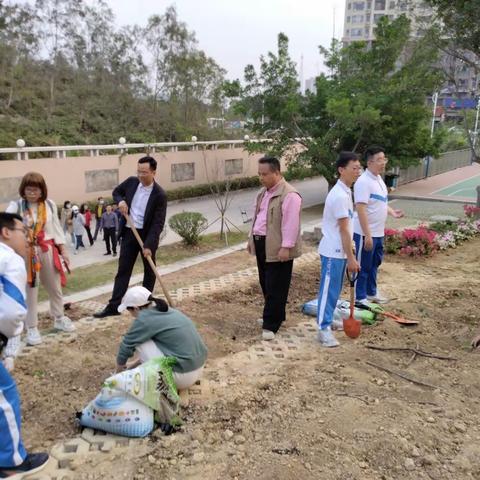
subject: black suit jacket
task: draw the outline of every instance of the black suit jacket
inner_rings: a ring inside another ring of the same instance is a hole
[[[165,221],[167,204],[167,197],[165,191],[154,181],[153,189],[146,206],[143,229],[144,247],[149,248],[152,252],[156,250],[158,246],[160,234],[163,230]],[[125,201],[130,209],[133,198],[140,182],[137,177],[132,176],[128,178],[113,190],[112,194],[114,201],[118,204],[121,200]],[[120,235],[123,235],[126,224],[125,218],[122,214],[121,223],[119,227]]]

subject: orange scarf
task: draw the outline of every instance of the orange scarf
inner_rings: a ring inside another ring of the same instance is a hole
[[[40,270],[41,266],[35,247],[42,241],[45,234],[44,230],[47,219],[47,214],[45,202],[38,202],[37,211],[37,217],[35,222],[32,209],[28,205],[28,204],[24,199],[23,203],[23,222],[28,228],[29,246],[29,250],[27,258],[27,284],[31,287],[35,287],[37,284],[37,274]]]

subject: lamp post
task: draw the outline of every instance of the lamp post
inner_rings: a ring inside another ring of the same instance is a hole
[[[435,117],[437,106],[437,105],[439,94],[438,92],[434,92],[433,97],[432,95],[433,107],[432,117],[431,130],[431,138],[433,137],[435,126]]]
[[[16,142],[16,146],[21,149],[23,149],[26,145],[26,143],[22,138],[18,138]],[[27,153],[22,152],[18,152],[17,155],[17,160],[26,160]]]

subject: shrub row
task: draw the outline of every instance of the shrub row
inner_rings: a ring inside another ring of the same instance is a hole
[[[480,214],[480,209],[464,206],[466,218],[456,221],[446,221],[436,222],[429,225],[422,225],[413,229],[405,229],[401,231],[393,229],[385,229],[385,252],[392,254],[397,254],[416,257],[431,255],[437,251],[452,248],[475,236],[480,235],[480,219],[475,218]]]

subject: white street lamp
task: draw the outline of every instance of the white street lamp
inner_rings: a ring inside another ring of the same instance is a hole
[[[195,135],[191,137],[191,141],[195,143],[197,142],[197,138]]]
[[[124,145],[126,142],[125,136],[124,138],[123,136],[118,139],[119,144]]]
[[[24,148],[26,144],[24,140],[20,138],[16,142],[17,147],[20,148]]]
[[[245,135],[244,137],[244,141],[247,142],[251,139],[250,138],[249,135]]]

